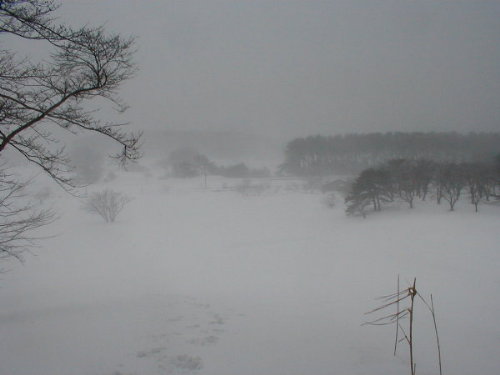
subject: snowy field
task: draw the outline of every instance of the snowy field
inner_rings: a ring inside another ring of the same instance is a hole
[[[10,271],[0,275],[0,375],[139,375],[174,374],[225,375],[397,375],[409,373],[407,349],[403,342],[393,358],[394,327],[361,326],[369,317],[363,314],[380,304],[375,297],[394,292],[398,273],[405,287],[416,277],[420,293],[434,296],[442,349],[444,375],[497,375],[500,371],[500,330],[497,319],[500,313],[500,206],[481,206],[479,215],[473,212],[473,206],[462,203],[453,214],[443,206],[417,204],[415,210],[395,207],[364,219],[345,216],[341,198],[333,209],[326,207],[320,194],[304,191],[288,181],[246,194],[230,189],[234,181],[208,179],[209,189],[202,189],[200,179],[171,180],[129,172],[112,181],[112,188],[134,198],[112,225],[81,209],[82,201],[54,189],[47,201],[56,206],[62,217],[44,231],[51,235],[22,265],[11,261],[2,265]],[[432,320],[422,304],[416,306],[415,338],[417,374],[438,374]],[[88,187],[88,192],[103,190],[105,184]]]

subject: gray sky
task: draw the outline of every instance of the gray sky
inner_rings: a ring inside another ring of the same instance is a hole
[[[378,131],[500,131],[500,1],[420,0],[330,0],[326,1],[250,0],[147,1],[131,0],[64,0],[61,10],[64,19],[74,23],[106,23],[108,30],[137,35],[139,49],[136,59],[141,72],[123,88],[123,96],[132,106],[126,116],[139,128],[230,130],[272,135],[287,139],[302,135]]]

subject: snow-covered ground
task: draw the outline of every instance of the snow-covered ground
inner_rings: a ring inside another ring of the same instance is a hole
[[[243,194],[229,188],[234,181],[209,179],[209,189],[202,189],[200,179],[175,180],[128,173],[107,185],[134,198],[112,225],[81,209],[82,201],[54,189],[51,197],[62,218],[44,230],[51,234],[23,265],[12,262],[2,265],[11,271],[0,275],[0,375],[129,375],[177,374],[225,375],[302,375],[351,374],[388,375],[409,373],[407,349],[403,342],[393,358],[394,327],[361,326],[370,317],[363,314],[381,303],[374,298],[394,292],[398,273],[404,287],[417,277],[417,287],[424,296],[433,293],[439,327],[445,375],[497,375],[500,371],[500,329],[497,322],[500,311],[500,206],[482,206],[479,215],[465,202],[452,214],[443,206],[417,204],[415,210],[395,207],[364,219],[345,216],[341,198],[334,209],[326,208],[321,195],[297,189],[298,184],[287,181]],[[417,374],[438,374],[432,320],[422,304],[416,306],[415,338]],[[100,191],[105,185],[89,186],[88,191]]]

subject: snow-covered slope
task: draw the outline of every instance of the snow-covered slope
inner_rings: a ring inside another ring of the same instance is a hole
[[[407,348],[401,343],[397,357],[392,357],[394,328],[360,326],[369,318],[363,314],[379,304],[375,297],[394,292],[398,273],[404,286],[417,277],[417,287],[423,295],[434,294],[446,375],[495,375],[500,371],[500,330],[496,322],[499,311],[500,261],[499,207],[483,206],[478,215],[465,203],[452,214],[443,207],[420,204],[413,210],[396,207],[365,219],[345,216],[341,199],[333,210],[322,204],[321,195],[286,188],[286,182],[258,194],[243,195],[229,188],[235,182],[209,179],[209,189],[202,189],[198,179],[180,181],[128,174],[113,181],[113,188],[134,198],[112,225],[81,209],[82,201],[54,190],[51,198],[61,213],[61,219],[45,230],[54,236],[43,241],[23,265],[15,263],[3,264],[11,270],[0,277],[0,375],[139,375],[166,374],[253,375],[400,374],[408,372]],[[416,361],[418,374],[438,374],[432,322],[422,303],[416,306]],[[90,190],[100,190],[105,186],[93,186]]]

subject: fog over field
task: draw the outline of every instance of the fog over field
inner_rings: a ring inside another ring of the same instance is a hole
[[[140,70],[135,78],[126,84],[121,93],[131,107],[126,117],[140,128],[188,130],[227,130],[278,137],[285,142],[296,136],[353,132],[396,131],[498,131],[500,111],[496,98],[500,95],[500,50],[498,39],[500,32],[500,4],[495,1],[377,1],[353,0],[315,1],[251,1],[201,0],[146,2],[131,0],[65,0],[60,12],[64,18],[76,23],[106,24],[110,30],[138,37],[138,48],[136,57]]]
[[[64,0],[58,9],[45,8],[52,1],[0,1],[0,347],[0,375],[362,375],[497,375],[500,371],[499,287],[500,247],[500,3],[495,1],[231,0],[136,1],[132,0]]]

